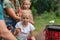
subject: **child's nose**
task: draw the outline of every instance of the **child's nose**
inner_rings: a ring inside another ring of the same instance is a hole
[[[25,19],[26,21],[26,18]]]

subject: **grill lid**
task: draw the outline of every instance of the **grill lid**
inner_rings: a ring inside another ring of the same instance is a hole
[[[60,25],[47,25],[46,28],[46,30],[55,31],[60,31]]]

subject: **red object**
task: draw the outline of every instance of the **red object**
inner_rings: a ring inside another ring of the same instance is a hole
[[[45,39],[46,40],[60,40],[60,32],[56,31],[52,31],[46,30]]]
[[[18,10],[18,16],[21,16],[22,14],[22,10],[20,10],[22,9]]]
[[[60,25],[48,25],[46,26],[45,35],[45,40],[60,40]]]
[[[33,40],[31,38],[27,38],[27,40]]]

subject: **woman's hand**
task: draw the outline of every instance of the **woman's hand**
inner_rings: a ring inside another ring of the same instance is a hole
[[[29,21],[29,22],[34,25],[34,21],[32,20]]]

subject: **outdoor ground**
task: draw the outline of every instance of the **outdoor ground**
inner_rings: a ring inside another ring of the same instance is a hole
[[[45,38],[44,29],[42,29],[36,36],[36,40],[45,40]]]

